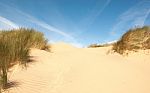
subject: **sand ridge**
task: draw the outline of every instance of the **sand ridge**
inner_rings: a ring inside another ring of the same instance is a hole
[[[150,57],[149,53],[141,51],[137,53],[133,53],[127,57],[128,56],[124,57],[116,53],[110,54],[108,54],[108,52],[111,48],[112,47],[90,48],[77,48],[65,43],[59,43],[52,45],[52,47],[51,52],[47,52],[42,50],[32,49],[31,54],[31,55],[35,57],[36,62],[30,64],[27,70],[23,70],[19,69],[10,77],[10,81],[14,81],[18,82],[18,86],[13,87],[11,88],[7,91],[5,93],[9,92],[10,93],[150,93]]]

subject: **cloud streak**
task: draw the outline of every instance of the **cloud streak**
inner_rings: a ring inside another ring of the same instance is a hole
[[[134,27],[138,26],[142,26],[144,25],[146,20],[150,14],[150,8],[149,4],[150,6],[150,1],[148,0],[144,0],[146,1],[142,1],[137,4],[136,5],[132,7],[128,10],[120,15],[117,22],[113,27],[110,33],[112,35],[117,35],[117,32],[121,32],[120,34],[122,34],[122,32],[127,30]]]
[[[41,28],[47,29],[45,30],[48,31],[56,33],[59,35],[65,37],[63,38],[73,39],[73,37],[67,33],[49,24],[45,23],[45,22],[38,19],[33,16],[32,16],[29,14],[22,11],[17,8],[14,8],[16,7],[11,5],[9,6],[3,3],[0,3],[0,5],[6,8],[7,12],[11,14],[12,15],[11,18],[12,20],[13,16],[15,16],[13,17],[17,20],[15,21],[19,21],[19,24],[25,23],[25,25],[30,25],[28,24],[32,25],[36,25],[40,27]],[[0,22],[2,22],[12,27],[13,28],[18,28],[18,26],[16,24],[9,20],[3,17],[0,17]],[[10,12],[13,10],[15,12]],[[9,10],[11,11],[8,11]]]
[[[46,29],[51,32],[54,32],[67,38],[73,39],[74,38],[70,35],[61,30],[60,30],[57,28],[42,21],[30,15],[19,10],[17,10],[17,11],[26,17],[27,17],[27,19],[28,21],[41,27]]]
[[[35,26],[35,29],[46,32],[50,32],[55,33],[53,37],[52,35],[54,34],[47,33],[46,36],[48,37],[45,37],[51,40],[48,42],[59,42],[61,41],[69,43],[75,45],[79,47],[80,47],[84,46],[79,42],[78,43],[78,39],[73,37],[73,36],[66,32],[56,27],[41,20],[33,16],[32,15],[25,12],[15,7],[15,5],[11,4],[12,5],[1,3],[0,1],[0,5],[1,9],[5,8],[7,10],[3,10],[0,12],[0,16],[4,15],[2,16],[4,16],[11,19],[12,21],[9,20],[3,17],[3,18],[1,17],[0,22],[0,30],[1,28],[1,23],[2,21],[6,23],[8,27],[4,27],[2,28],[7,28],[9,27],[8,24],[13,28],[19,28],[17,27],[19,26],[14,23],[20,24],[18,25],[22,27],[30,27],[34,28]],[[12,16],[9,16],[10,15]],[[49,38],[50,37],[52,38]]]
[[[102,2],[97,2],[96,6],[94,7],[92,11],[88,14],[88,16],[84,17],[86,18],[81,21],[81,27],[87,28],[88,27],[93,24],[93,23],[99,15],[103,12],[106,7],[110,4],[111,0],[107,0],[103,6],[104,7],[100,7],[100,3]]]
[[[61,30],[60,30],[57,28],[46,23],[35,18],[31,16],[26,14],[27,15],[29,19],[28,20],[33,23],[39,26],[41,26],[41,27],[46,29],[51,32],[54,32],[63,36],[70,39],[72,39],[74,38],[70,35]]]
[[[0,21],[2,25],[3,23],[4,27],[6,24],[7,28],[9,25],[9,28],[15,28],[15,29],[19,28],[19,26],[13,22],[4,17],[0,16]]]

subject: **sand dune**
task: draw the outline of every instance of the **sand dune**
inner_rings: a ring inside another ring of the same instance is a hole
[[[32,49],[31,54],[35,58],[36,62],[30,64],[27,70],[22,70],[16,66],[17,70],[16,69],[12,75],[11,73],[10,81],[18,82],[16,86],[11,88],[7,91],[5,92],[14,93],[150,93],[150,53],[147,52],[149,51],[142,51],[142,50],[136,53],[131,53],[128,57],[126,56],[124,57],[120,55],[115,53],[110,54],[106,53],[110,50],[111,47],[91,48],[77,48],[67,44],[63,43],[60,43],[52,45],[52,52],[50,53],[45,51],[34,49]]]

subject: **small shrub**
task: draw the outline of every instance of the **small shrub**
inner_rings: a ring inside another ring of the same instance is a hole
[[[87,47],[89,48],[93,48],[102,47],[102,45],[94,44],[92,44]]]
[[[94,48],[103,47],[112,46],[114,44],[112,43],[107,43],[105,44],[92,44],[87,47],[90,48]]]

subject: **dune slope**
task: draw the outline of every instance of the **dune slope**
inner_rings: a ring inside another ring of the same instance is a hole
[[[51,53],[40,50],[34,49],[32,49],[31,54],[35,58],[36,62],[30,64],[27,70],[22,70],[16,66],[16,70],[14,70],[14,72],[10,74],[10,81],[18,82],[16,86],[9,89],[5,92],[14,93],[150,93],[150,53],[143,51],[141,51],[137,53],[133,53],[128,56],[129,57],[124,57],[118,54],[107,54],[107,53],[110,48],[111,47],[91,48],[76,48],[67,44],[63,43],[58,43],[60,44],[56,44],[52,45],[52,51]]]

